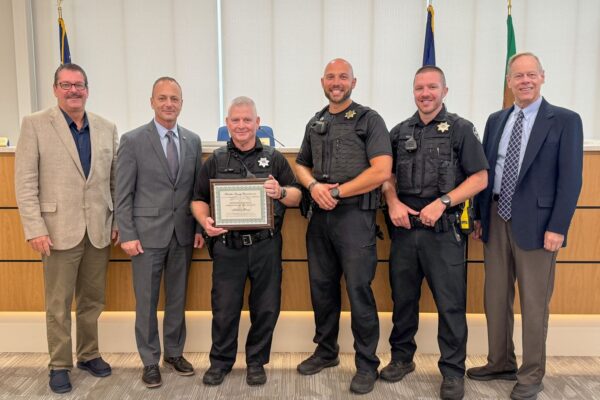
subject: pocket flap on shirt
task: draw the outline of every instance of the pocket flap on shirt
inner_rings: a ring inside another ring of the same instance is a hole
[[[56,212],[57,208],[57,203],[55,202],[51,202],[47,203],[40,203],[40,211],[43,212]]]
[[[550,196],[545,196],[543,197],[538,197],[538,206],[541,207],[547,208],[552,207],[554,202],[554,198]]]
[[[159,212],[158,208],[154,207],[134,207],[133,212],[133,216],[158,216]]]

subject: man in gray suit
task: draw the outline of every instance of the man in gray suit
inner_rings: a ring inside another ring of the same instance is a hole
[[[120,232],[121,247],[132,259],[134,292],[136,299],[136,320],[135,327],[137,347],[144,366],[142,380],[148,388],[159,387],[162,383],[158,363],[162,354],[158,334],[157,307],[162,276],[164,272],[165,311],[163,326],[164,364],[180,375],[194,375],[193,367],[182,355],[186,337],[185,316],[185,304],[188,275],[193,248],[203,246],[202,236],[196,232],[196,224],[190,210],[195,178],[200,169],[202,152],[200,138],[189,130],[177,125],[177,119],[183,103],[181,88],[175,79],[161,76],[153,85],[151,105],[156,115],[152,121],[122,136],[117,158],[116,217]]]
[[[111,374],[111,366],[102,359],[98,350],[98,318],[104,307],[105,276],[110,253],[111,228],[113,224],[113,191],[118,135],[114,124],[95,114],[86,111],[85,107],[89,92],[87,76],[82,68],[75,64],[63,64],[56,70],[54,78],[54,93],[58,105],[24,117],[16,153],[15,181],[17,202],[26,239],[33,250],[41,254],[44,268],[46,319],[50,375],[49,386],[54,393],[65,393],[72,390],[69,373],[73,365],[71,331],[71,303],[75,292],[77,326],[77,367],[86,370],[95,376],[104,377]],[[116,239],[116,230],[112,229],[112,236]]]

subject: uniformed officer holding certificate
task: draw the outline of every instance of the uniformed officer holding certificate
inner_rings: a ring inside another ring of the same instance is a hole
[[[286,206],[298,206],[301,195],[291,168],[284,156],[273,148],[262,144],[255,136],[260,122],[253,100],[246,97],[237,97],[230,105],[226,122],[231,138],[224,147],[218,148],[202,167],[195,190],[192,212],[206,232],[207,242],[213,261],[211,301],[213,315],[212,328],[212,345],[210,353],[210,367],[202,378],[205,385],[220,385],[231,370],[236,358],[239,322],[246,279],[250,279],[251,287],[249,305],[252,324],[246,341],[247,384],[252,385],[263,385],[267,379],[263,365],[269,362],[273,331],[280,311],[281,286],[281,252],[282,246],[281,229]],[[211,214],[211,200],[210,179],[267,178],[263,185],[267,196],[274,200],[274,229],[228,230],[216,226]]]

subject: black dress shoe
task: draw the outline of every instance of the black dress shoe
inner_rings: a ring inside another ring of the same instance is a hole
[[[175,371],[178,375],[185,376],[189,376],[194,374],[194,370],[192,365],[182,356],[177,357],[165,357],[163,360],[163,365]]]
[[[49,380],[49,386],[52,391],[59,394],[70,392],[72,388],[69,377],[69,371],[66,369],[59,369],[57,370],[51,370],[49,374],[50,379]]]
[[[370,392],[373,390],[376,379],[377,380],[378,376],[377,372],[365,371],[361,371],[359,370],[352,379],[350,387],[350,391],[357,394],[365,394]]]
[[[230,371],[230,370],[221,369],[216,367],[211,366],[205,373],[203,377],[203,383],[206,385],[213,386],[220,385],[223,381],[225,377]]]
[[[464,377],[443,377],[443,381],[441,385],[440,392],[440,396],[442,400],[459,400],[463,399],[464,395]]]
[[[392,360],[387,366],[382,369],[380,373],[380,377],[384,380],[391,382],[396,382],[401,380],[406,375],[411,372],[415,371],[415,363],[411,361],[411,362],[394,361]]]
[[[297,367],[298,372],[303,375],[312,375],[320,372],[325,368],[333,367],[338,365],[340,361],[337,356],[333,359],[325,359],[314,354],[308,358],[300,363]]]
[[[543,383],[535,384],[522,384],[518,383],[514,386],[509,398],[516,400],[536,400],[538,393],[544,389]]]
[[[162,381],[160,372],[158,364],[154,364],[152,365],[144,366],[143,371],[142,380],[147,388],[154,388],[158,387],[162,385]]]
[[[263,366],[247,366],[247,372],[246,381],[248,385],[252,386],[256,386],[265,384],[267,380],[267,377]]]
[[[467,377],[473,380],[483,381],[498,380],[516,381],[516,369],[513,370],[497,371],[492,370],[488,365],[483,365],[485,366],[469,368],[466,373]]]
[[[99,357],[85,362],[79,361],[77,363],[77,368],[87,371],[94,376],[99,377],[105,377],[111,375],[112,370],[110,365],[104,361],[101,357]]]

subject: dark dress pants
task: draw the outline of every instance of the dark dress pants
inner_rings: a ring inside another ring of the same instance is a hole
[[[344,274],[351,310],[351,327],[354,338],[355,362],[357,370],[372,372],[377,370],[380,362],[376,354],[376,350],[379,338],[379,323],[376,305],[371,286],[375,273],[377,264],[375,210],[361,210],[355,205],[339,205],[332,211],[315,210],[309,223],[306,239],[307,245],[311,296],[315,317],[316,332],[313,341],[318,344],[315,354],[327,359],[335,358],[339,351],[338,343],[339,321],[341,310],[341,299],[340,278]]]
[[[193,248],[192,244],[180,247],[174,233],[168,246],[164,248],[150,248],[144,247],[144,252],[132,258],[134,292],[136,300],[136,314],[135,329],[137,346],[144,366],[156,364],[160,361],[161,351],[158,328],[157,311],[161,280],[164,274],[164,285],[165,305],[163,325],[164,357],[177,357],[182,355],[186,337],[185,314],[185,306],[189,269]]]
[[[438,343],[441,355],[438,365],[443,376],[463,376],[465,371],[466,346],[467,340],[466,307],[466,294],[465,237],[459,232],[460,242],[456,238],[453,230],[438,233],[428,229],[407,229],[395,227],[392,230],[392,239],[389,270],[393,302],[393,327],[390,337],[392,360],[407,362],[412,361],[417,347],[414,337],[418,329],[419,319],[419,302],[423,277],[428,281],[438,312]]]
[[[281,264],[282,239],[280,232],[271,238],[263,240],[252,245],[238,249],[228,248],[220,241],[216,242],[213,249],[213,265],[211,299],[213,319],[212,324],[212,345],[210,353],[211,366],[229,371],[235,362],[237,351],[239,324],[242,307],[246,280],[250,280],[249,304],[251,325],[246,342],[246,362],[248,366],[261,366],[269,362],[273,332],[280,312],[282,271]]]

